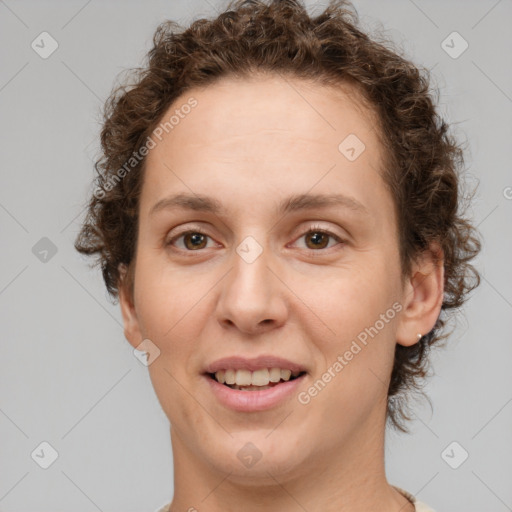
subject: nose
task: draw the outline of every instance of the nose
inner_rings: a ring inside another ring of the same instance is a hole
[[[246,334],[259,334],[280,327],[285,323],[288,313],[286,297],[286,288],[272,260],[270,249],[265,248],[253,262],[250,258],[245,258],[243,252],[233,252],[233,268],[221,282],[222,289],[217,304],[217,319],[223,328],[235,328]]]

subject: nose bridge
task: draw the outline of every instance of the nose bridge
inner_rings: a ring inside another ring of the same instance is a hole
[[[226,324],[234,324],[241,330],[248,332],[259,330],[265,325],[279,325],[283,322],[286,315],[286,308],[278,281],[269,269],[272,265],[273,258],[266,236],[262,235],[248,235],[236,246],[232,256],[232,270],[224,282],[217,312],[219,322]]]
[[[240,294],[241,298],[250,299],[254,308],[261,307],[259,301],[265,298],[269,299],[270,273],[267,267],[272,259],[268,245],[261,235],[257,239],[252,235],[247,235],[236,247],[233,256],[233,262],[234,268],[232,273],[230,285],[235,290],[235,295]]]

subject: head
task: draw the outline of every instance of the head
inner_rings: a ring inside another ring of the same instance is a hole
[[[480,279],[471,262],[481,248],[474,227],[463,217],[460,175],[463,165],[462,151],[437,113],[427,75],[385,44],[372,40],[358,29],[356,16],[343,1],[334,2],[320,15],[312,18],[298,2],[292,1],[234,2],[217,19],[196,21],[186,29],[168,21],[158,27],[146,67],[138,71],[131,83],[118,87],[107,102],[101,139],[103,154],[96,164],[98,174],[87,217],[75,245],[80,252],[97,256],[111,298],[120,298],[127,340],[136,348],[146,338],[157,346],[161,355],[148,367],[158,398],[182,442],[214,464],[237,439],[238,449],[249,439],[274,457],[274,463],[293,465],[292,448],[308,439],[301,461],[351,440],[359,428],[378,437],[386,419],[398,429],[406,431],[408,398],[426,376],[429,349],[447,335],[444,331],[449,313],[460,307]],[[219,358],[242,353],[246,357],[272,353],[299,363],[305,372],[304,387],[288,408],[294,414],[271,436],[267,435],[283,418],[280,408],[251,416],[226,410],[209,395],[205,366]],[[321,196],[335,196],[342,200],[318,201]],[[215,437],[215,448],[206,440]]]

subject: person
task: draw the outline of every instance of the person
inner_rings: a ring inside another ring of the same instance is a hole
[[[136,351],[144,353],[155,394],[169,420],[174,469],[174,496],[161,511],[220,511],[231,510],[424,512],[433,510],[400,487],[388,483],[383,462],[386,426],[405,432],[410,417],[409,400],[427,374],[429,349],[440,344],[449,315],[462,305],[481,278],[471,262],[480,249],[479,235],[462,210],[463,151],[437,112],[428,72],[399,55],[389,42],[373,39],[359,28],[356,10],[348,2],[332,0],[322,13],[313,16],[299,0],[234,1],[216,18],[196,20],[185,28],[170,20],[158,25],[146,66],[135,71],[135,79],[116,88],[105,105],[105,119],[101,134],[102,152],[86,218],[74,246],[83,254],[94,255],[113,301],[119,300],[126,338]]]

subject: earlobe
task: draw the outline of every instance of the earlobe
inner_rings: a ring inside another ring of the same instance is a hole
[[[431,331],[438,319],[443,301],[444,283],[444,262],[442,250],[438,243],[432,243],[429,249],[423,252],[419,259],[414,263],[411,275],[403,291],[403,309],[398,322],[396,337],[397,343],[404,346],[412,346],[421,339],[418,334],[424,335]]]
[[[129,289],[129,283],[127,283],[127,268],[125,264],[121,263],[118,268],[120,277],[118,285],[119,297],[119,302],[123,319],[125,339],[135,348],[140,344],[143,339],[140,328],[134,303],[134,299]]]

